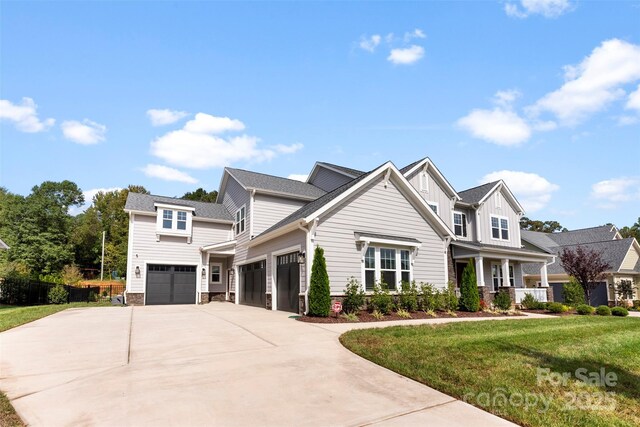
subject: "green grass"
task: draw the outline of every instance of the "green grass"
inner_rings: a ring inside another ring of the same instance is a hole
[[[640,426],[640,318],[604,318],[595,317],[469,322],[411,327],[399,327],[349,331],[339,339],[348,349],[376,363],[504,418],[525,426]],[[585,368],[589,372],[598,372],[602,368],[617,375],[617,385],[605,387],[590,385],[576,379],[575,373],[578,368]],[[571,378],[564,386],[537,380],[538,368],[549,368],[552,372],[570,372]],[[528,407],[520,401],[520,397],[529,399]],[[510,401],[500,401],[501,395]]]
[[[4,393],[0,392],[0,427],[21,427],[25,426],[25,425],[15,411],[9,400]]]
[[[56,305],[24,306],[24,307],[0,305],[0,332],[31,322],[50,315],[70,308],[94,307],[103,306],[110,306],[110,303],[75,303]]]

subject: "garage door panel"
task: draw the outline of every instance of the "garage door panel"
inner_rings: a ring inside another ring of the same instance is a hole
[[[264,307],[266,306],[266,261],[261,261],[251,264],[240,266],[240,276],[242,293],[241,296],[241,304]]]
[[[147,275],[146,304],[150,305],[173,304],[194,304],[196,301],[196,266],[149,265]]]
[[[300,269],[297,252],[277,257],[277,277],[276,281],[277,291],[277,309],[283,311],[299,313]]]

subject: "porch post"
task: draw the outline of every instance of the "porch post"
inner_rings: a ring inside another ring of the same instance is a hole
[[[509,259],[503,259],[501,260],[502,264],[502,286],[505,287],[509,287],[510,285],[509,278]]]
[[[548,277],[547,266],[546,262],[543,262],[540,270],[541,280],[541,287],[549,287]]]
[[[484,279],[483,262],[483,258],[482,256],[479,256],[475,257],[475,264],[476,270],[477,286],[479,287],[484,287],[485,285]]]

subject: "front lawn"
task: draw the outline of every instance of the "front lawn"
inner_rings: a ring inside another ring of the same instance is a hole
[[[94,307],[103,306],[110,306],[110,303],[87,303],[82,302],[56,305],[22,306],[0,306],[0,332],[22,325],[70,308]]]
[[[574,317],[553,319],[514,320],[471,322],[349,331],[339,339],[350,350],[378,364],[516,423],[527,426],[640,426],[640,318]],[[606,386],[597,386],[594,379],[584,382],[586,378],[600,377],[603,368]],[[566,381],[554,373],[569,373]],[[618,377],[614,386],[612,374]]]

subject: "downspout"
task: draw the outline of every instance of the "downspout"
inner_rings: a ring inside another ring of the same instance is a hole
[[[250,194],[250,205],[249,209],[250,215],[249,221],[250,225],[249,229],[249,240],[253,239],[253,226],[254,220],[253,222],[254,214],[254,202],[256,191],[257,190],[253,189]]]
[[[310,233],[307,227],[302,225],[302,221],[297,224],[298,229],[302,230],[305,234],[305,250],[306,254],[305,266],[306,270],[305,275],[305,291],[304,295],[305,303],[305,310],[304,312],[305,316],[308,312],[309,302],[309,295],[310,273],[311,269],[310,266],[311,262],[310,261],[311,257],[309,253],[311,245]]]

